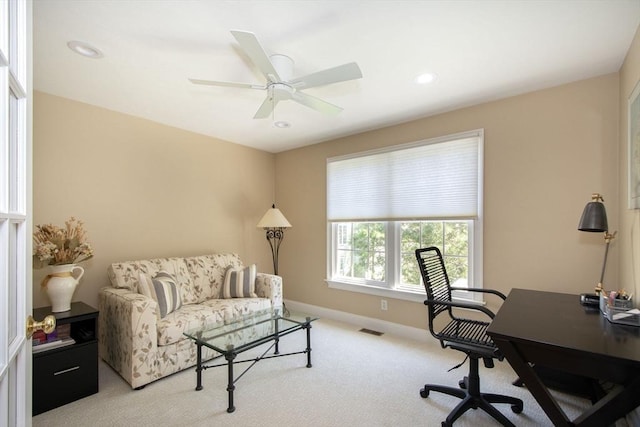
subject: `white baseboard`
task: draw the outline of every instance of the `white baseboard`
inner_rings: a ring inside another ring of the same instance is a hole
[[[326,318],[335,320],[361,327],[421,342],[432,342],[433,339],[428,330],[408,326],[382,320],[358,315],[346,312],[326,308],[290,300],[285,300],[286,307],[290,310],[304,312]]]

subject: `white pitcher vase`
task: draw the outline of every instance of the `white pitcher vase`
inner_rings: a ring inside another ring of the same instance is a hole
[[[56,313],[59,312],[69,311],[72,298],[77,285],[84,272],[83,268],[74,264],[67,264],[63,265],[49,266],[51,272],[45,277],[43,283],[52,306],[52,312]]]

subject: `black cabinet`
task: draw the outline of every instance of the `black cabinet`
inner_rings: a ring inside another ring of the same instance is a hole
[[[51,307],[44,307],[33,310],[33,317],[40,322],[46,315],[53,314],[56,318],[56,325],[69,324],[71,337],[75,340],[74,344],[47,350],[33,354],[33,416],[98,392],[98,355],[97,332],[98,311],[92,307],[81,302],[74,302],[69,311],[60,313],[51,313]]]

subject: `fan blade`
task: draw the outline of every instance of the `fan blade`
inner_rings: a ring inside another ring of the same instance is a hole
[[[291,80],[289,83],[297,89],[304,89],[314,87],[345,81],[362,78],[362,73],[357,63],[353,62],[347,64],[324,70]]]
[[[339,113],[343,110],[342,108],[310,95],[300,92],[296,92],[292,94],[292,99],[297,102],[311,108],[326,114],[330,114],[335,115]]]
[[[255,114],[254,119],[268,118],[273,111],[275,107],[279,101],[279,99],[273,97],[270,95],[266,97],[266,98]]]
[[[279,81],[280,77],[275,69],[268,56],[253,33],[242,31],[231,31],[232,34],[249,57],[251,60],[266,77],[268,81]]]
[[[204,85],[214,86],[233,87],[246,88],[255,89],[259,89],[263,90],[266,89],[266,86],[257,85],[241,83],[229,82],[211,81],[207,80],[193,79],[189,78],[189,82],[190,81],[195,84]]]

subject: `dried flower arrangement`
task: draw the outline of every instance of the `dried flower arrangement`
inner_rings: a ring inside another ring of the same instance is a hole
[[[51,224],[37,225],[34,235],[34,247],[33,264],[34,268],[40,268],[50,265],[56,265],[73,264],[90,259],[93,255],[93,249],[87,241],[86,234],[82,222],[72,217],[65,224],[65,229]]]

